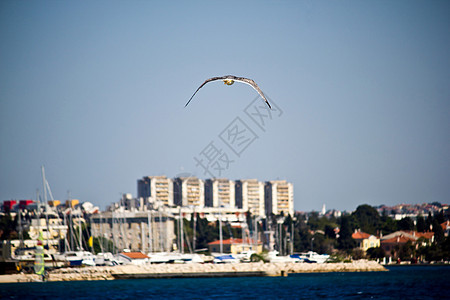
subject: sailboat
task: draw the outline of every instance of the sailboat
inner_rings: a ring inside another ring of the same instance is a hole
[[[82,265],[91,266],[95,266],[96,264],[95,262],[96,256],[90,252],[83,249],[82,240],[82,222],[81,213],[78,217],[78,225],[79,231],[78,235],[79,241],[78,250],[74,251],[67,251],[57,257],[60,259],[67,262],[71,266],[78,266]]]

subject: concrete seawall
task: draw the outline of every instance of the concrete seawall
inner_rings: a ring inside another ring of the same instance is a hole
[[[225,264],[151,264],[139,266],[133,265],[127,265],[111,267],[95,267],[63,268],[49,271],[47,279],[49,281],[103,280],[125,279],[140,278],[168,278],[199,277],[233,277],[256,276],[286,276],[293,273],[336,272],[358,272],[381,271],[388,271],[383,266],[374,261],[360,260],[349,263],[331,263],[319,264],[297,263],[247,263]],[[40,276],[32,274],[0,275],[0,283],[13,282],[27,282],[38,281]]]

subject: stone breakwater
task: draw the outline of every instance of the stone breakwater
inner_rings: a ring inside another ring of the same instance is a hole
[[[134,265],[127,265],[111,267],[94,267],[64,268],[52,270],[48,274],[47,281],[104,280],[124,279],[139,278],[170,278],[193,277],[231,277],[254,276],[286,276],[293,273],[336,272],[357,272],[380,271],[388,271],[383,266],[374,261],[361,260],[348,263],[329,263],[319,264],[297,263],[246,263],[224,264],[151,264],[138,266]],[[26,282],[37,281],[40,279],[38,275],[29,274],[0,275],[0,282]]]

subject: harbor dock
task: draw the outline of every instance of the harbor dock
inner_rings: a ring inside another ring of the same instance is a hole
[[[111,280],[120,279],[155,278],[184,278],[207,277],[224,277],[275,276],[288,276],[288,274],[301,273],[340,272],[359,272],[388,271],[382,265],[374,261],[359,260],[347,263],[326,263],[320,264],[298,263],[265,263],[261,262],[253,263],[205,264],[165,264],[127,265],[115,266],[64,268],[55,269],[48,272],[46,279],[48,281]],[[0,283],[25,282],[40,281],[41,277],[35,274],[11,274],[11,275],[0,275]]]

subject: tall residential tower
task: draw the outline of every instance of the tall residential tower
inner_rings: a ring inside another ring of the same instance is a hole
[[[196,177],[178,177],[173,179],[174,204],[180,206],[194,206],[202,209],[205,205],[205,194],[204,181]]]
[[[259,181],[256,179],[247,179],[245,180],[236,180],[235,185],[235,196],[236,206],[245,210],[246,211],[250,211],[252,215],[256,215],[258,216],[265,217],[265,210],[264,187],[264,183]]]
[[[294,213],[293,192],[293,185],[285,180],[276,180],[272,181],[267,181],[265,184],[265,196],[266,214],[268,215],[271,213],[279,215],[282,211],[284,215],[290,214],[292,217]]]
[[[220,207],[235,208],[235,185],[234,181],[225,178],[219,179],[215,178],[213,179],[207,179],[205,182],[205,205],[209,207]]]
[[[172,206],[174,204],[173,187],[173,180],[164,176],[148,176],[138,180],[138,199],[144,199],[144,205],[151,203],[158,205]]]

